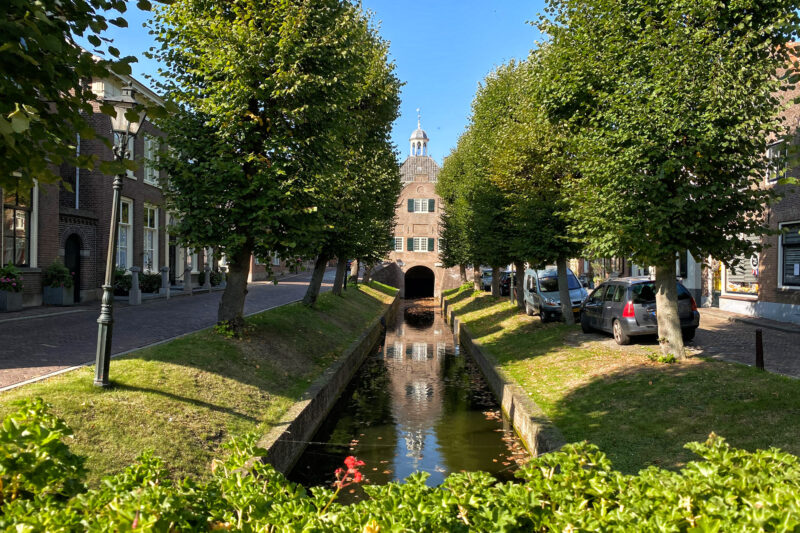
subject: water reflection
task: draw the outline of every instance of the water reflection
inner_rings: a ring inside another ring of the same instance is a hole
[[[502,479],[510,479],[517,461],[524,460],[525,453],[500,413],[499,407],[476,366],[469,358],[461,357],[452,335],[432,299],[407,301],[395,324],[388,326],[384,344],[362,367],[308,447],[289,477],[308,486],[331,483],[333,472],[347,455],[355,455],[367,463],[362,469],[369,483],[383,483],[404,478],[417,470],[431,473],[428,483],[433,486],[441,483],[448,473],[463,470],[485,470]],[[357,488],[350,497],[356,499],[363,495]]]

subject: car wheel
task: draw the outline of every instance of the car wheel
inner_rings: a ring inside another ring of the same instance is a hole
[[[585,333],[590,333],[593,331],[591,326],[589,324],[588,317],[583,313],[581,313],[580,318],[581,328],[584,334]]]
[[[613,333],[614,339],[618,345],[625,345],[630,344],[630,338],[623,330],[621,324],[618,320],[614,320],[613,325]]]
[[[684,342],[688,342],[693,340],[695,336],[697,327],[691,327],[682,330],[682,335]]]
[[[525,308],[526,314],[529,316],[531,316],[535,313],[528,302],[525,302]]]
[[[549,322],[550,320],[550,314],[546,312],[540,307],[539,310],[539,315],[542,322]]]

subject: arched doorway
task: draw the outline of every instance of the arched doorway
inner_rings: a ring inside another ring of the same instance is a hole
[[[430,268],[423,266],[416,266],[409,269],[405,275],[405,298],[422,298],[434,296],[434,284],[435,276],[433,272]]]
[[[80,302],[80,289],[81,279],[80,274],[81,270],[80,265],[81,259],[80,255],[81,247],[80,237],[76,234],[72,234],[67,239],[65,243],[65,253],[64,264],[70,272],[74,272],[73,281],[74,279],[74,303]]]

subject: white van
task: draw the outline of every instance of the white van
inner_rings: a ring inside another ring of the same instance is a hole
[[[558,284],[557,270],[555,266],[548,266],[543,269],[527,269],[524,278],[524,294],[525,308],[528,315],[538,314],[544,322],[560,318],[561,312]],[[571,270],[567,268],[567,279],[573,313],[579,313],[581,304],[588,295],[588,293]]]

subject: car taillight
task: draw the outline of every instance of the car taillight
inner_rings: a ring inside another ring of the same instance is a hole
[[[691,302],[692,311],[697,311],[698,309],[694,298],[690,296]]]
[[[627,318],[634,318],[635,316],[634,307],[632,301],[628,301],[625,306],[623,310],[622,317]]]

